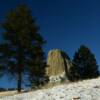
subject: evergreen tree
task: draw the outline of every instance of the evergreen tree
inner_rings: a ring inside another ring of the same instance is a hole
[[[94,55],[90,50],[90,49],[83,45],[82,44],[76,53],[75,51],[74,60],[73,58],[74,68],[73,73],[77,73],[78,79],[81,79],[94,78],[98,76],[99,76],[98,66]],[[73,77],[77,77],[75,76],[73,75]]]
[[[36,23],[35,21],[36,20],[32,18],[31,12],[26,5],[19,5],[21,6],[17,6],[16,9],[13,10],[9,12],[5,20],[2,25],[2,26],[4,30],[3,37],[4,35],[4,41],[1,45],[0,43],[0,56],[2,68],[7,72],[4,73],[8,73],[12,75],[12,76],[16,76],[17,82],[17,86],[18,92],[21,92],[22,83],[23,79],[23,75],[27,73],[28,73],[28,75],[38,75],[43,74],[44,70],[44,64],[45,62],[44,57],[44,53],[42,48],[44,43],[45,43],[44,39],[42,37],[39,33],[39,28]],[[32,74],[29,74],[30,72]],[[29,76],[32,77],[34,76]]]

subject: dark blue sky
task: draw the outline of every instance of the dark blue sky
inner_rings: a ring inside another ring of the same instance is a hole
[[[96,56],[98,64],[100,65],[100,24],[100,1],[98,0],[2,0],[2,2],[0,2],[0,21],[1,23],[6,14],[10,9],[15,8],[15,6],[21,3],[24,3],[28,5],[32,11],[32,15],[37,18],[37,21],[40,27],[40,32],[47,41],[47,43],[45,46],[45,51],[47,52],[51,49],[58,48],[63,50],[72,58],[75,51],[82,44],[84,44],[89,47]]]

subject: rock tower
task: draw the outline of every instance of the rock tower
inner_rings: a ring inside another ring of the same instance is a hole
[[[62,51],[58,49],[53,49],[55,50],[50,50],[48,54],[47,65],[46,73],[49,78],[49,79],[51,83],[54,82],[60,82],[66,80],[68,81],[68,77],[67,76],[69,69],[70,71],[71,62],[70,64],[70,59],[67,54]]]

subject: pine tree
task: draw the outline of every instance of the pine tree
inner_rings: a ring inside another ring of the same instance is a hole
[[[31,12],[26,5],[19,5],[21,6],[17,6],[16,9],[13,10],[9,12],[5,20],[2,25],[2,26],[4,30],[3,37],[4,35],[4,41],[1,45],[0,43],[0,55],[1,61],[0,61],[3,69],[5,70],[5,73],[8,73],[12,75],[12,76],[16,76],[17,84],[17,88],[18,92],[21,92],[22,83],[23,79],[23,75],[26,73],[31,73],[31,71],[33,72],[32,75],[36,75],[35,73],[40,74],[41,71],[44,71],[44,65],[45,61],[43,49],[42,50],[43,45],[45,42],[43,38],[39,33],[39,28],[36,23],[31,14]],[[34,72],[38,70],[38,73],[36,72]],[[32,77],[34,76],[29,76]]]
[[[98,67],[96,59],[94,55],[90,50],[89,48],[83,45],[82,44],[76,53],[75,51],[74,60],[73,58],[74,68],[73,72],[74,71],[73,73],[77,73],[79,79],[85,79],[98,77],[99,75]]]

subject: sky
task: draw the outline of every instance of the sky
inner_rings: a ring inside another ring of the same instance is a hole
[[[44,38],[47,42],[44,46],[44,49],[46,53],[47,54],[49,50],[54,49],[60,49],[64,51],[72,58],[73,58],[74,52],[79,48],[81,44],[88,46],[95,55],[97,60],[98,65],[100,65],[100,23],[100,0],[2,0],[2,2],[0,2],[0,23],[4,20],[7,13],[9,11],[17,6],[17,5],[22,4],[27,4],[27,6],[31,9],[33,17],[37,18],[36,19],[36,21],[40,27],[40,33]],[[2,28],[0,31],[0,35],[2,33]],[[2,37],[0,36],[0,40],[2,40]],[[3,84],[3,80],[2,83],[0,84]],[[9,83],[5,84],[8,85],[8,84]]]

